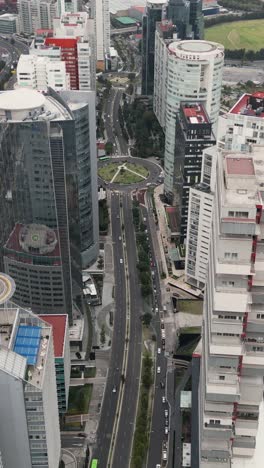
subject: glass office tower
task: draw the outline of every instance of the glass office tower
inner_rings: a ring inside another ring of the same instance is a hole
[[[155,39],[156,23],[161,21],[165,10],[166,0],[148,0],[146,7],[146,14],[143,18],[143,22],[142,55],[142,95],[153,95],[154,87],[154,69],[155,47]]]
[[[96,189],[96,168],[94,110],[94,94],[90,92],[69,92],[58,94],[51,90],[45,95],[33,90],[19,89],[0,93],[0,139],[1,189],[0,216],[3,221],[0,230],[1,262],[6,272],[14,278],[17,287],[13,300],[23,306],[30,307],[34,312],[57,313],[67,313],[71,324],[74,297],[81,295],[81,269],[96,258],[98,246],[98,229]]]

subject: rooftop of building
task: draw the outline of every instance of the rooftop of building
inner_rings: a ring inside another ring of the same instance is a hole
[[[7,302],[13,295],[15,291],[15,283],[13,279],[9,276],[3,273],[0,273],[0,305]]]
[[[12,257],[14,253],[18,254],[22,262],[27,263],[36,263],[36,258],[41,256],[51,258],[53,264],[61,264],[59,244],[57,238],[57,232],[43,225],[32,224],[26,225],[16,223],[5,245],[4,246],[5,256]]]
[[[27,90],[23,89],[23,91],[19,90],[6,91],[0,93],[0,109],[12,111],[13,110],[22,110],[26,109],[30,110],[38,107],[42,107],[45,103],[45,97],[40,93],[34,90]]]
[[[65,314],[40,314],[39,317],[43,320],[48,323],[52,326],[53,337],[54,351],[54,357],[64,357],[64,351],[65,341],[67,338],[66,334],[67,330],[67,326],[68,316]]]
[[[132,18],[127,16],[124,16],[120,17],[116,17],[115,20],[124,25],[135,25],[137,24],[137,20],[134,18]]]
[[[240,157],[232,158],[234,157],[229,157],[227,158],[226,159],[226,168],[227,174],[232,175],[246,175],[250,176],[255,175],[255,171],[253,162],[253,158],[249,157],[245,157],[241,158]]]
[[[144,13],[145,11],[145,7],[143,6],[131,6],[130,8],[133,10],[139,11],[140,13]]]
[[[170,53],[175,55],[179,58],[187,60],[204,60],[208,56],[213,56],[215,57],[220,56],[224,57],[224,47],[218,43],[201,40],[186,40],[182,41],[177,41],[173,42],[168,45],[168,49]],[[195,55],[189,55],[193,53]]]
[[[205,110],[204,106],[200,103],[183,103],[181,106],[184,115],[188,123],[193,124],[200,124],[209,123],[209,118]]]
[[[264,91],[259,91],[252,94],[247,93],[242,95],[236,103],[229,112],[229,114],[237,114],[255,117],[264,118]]]
[[[0,369],[6,372],[26,381],[36,387],[41,388],[43,383],[48,350],[52,333],[51,326],[29,311],[18,307],[10,302],[0,309]]]
[[[0,92],[0,120],[19,121],[51,121],[71,120],[72,116],[66,107],[58,100],[50,92],[43,94],[41,92],[31,89],[26,89],[22,87],[14,90]],[[71,91],[72,97],[67,100],[67,104],[69,108],[70,101],[74,101],[74,91]],[[11,115],[9,115],[5,112],[9,110]]]
[[[223,194],[227,203],[250,207],[254,207],[258,204],[263,204],[264,200],[264,146],[260,145],[252,145],[249,153],[229,152],[224,153],[223,164],[224,173],[225,193]],[[251,216],[243,221],[249,222],[256,221]],[[242,223],[243,220],[239,219]]]
[[[13,13],[5,13],[0,15],[0,20],[4,20],[13,21],[17,19],[18,17],[18,15]]]
[[[156,29],[162,33],[165,32],[167,32],[175,30],[176,33],[176,28],[173,24],[171,20],[163,20],[160,22],[156,23]]]
[[[77,46],[78,40],[78,38],[73,37],[69,38],[51,37],[47,37],[45,40],[45,45],[47,46],[51,45],[55,46],[59,46],[63,48],[69,48],[69,49],[78,47]]]

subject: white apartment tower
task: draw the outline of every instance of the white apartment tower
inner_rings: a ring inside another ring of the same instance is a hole
[[[77,45],[78,79],[79,83],[79,90],[86,91],[95,90],[96,84],[96,46],[95,23],[94,19],[91,19],[86,12],[80,12],[76,13],[63,13],[60,18],[54,18],[54,38],[59,39],[65,39],[76,38],[78,42]]]
[[[70,81],[69,74],[66,73],[66,69],[65,62],[59,60],[57,61],[53,61],[46,57],[39,57],[36,55],[21,55],[17,67],[17,85],[20,87],[24,87],[34,89],[41,91],[46,91],[49,86],[56,91],[66,90],[70,89]]]
[[[171,42],[175,42],[176,36],[176,29],[172,22],[164,19],[162,22],[156,23],[155,42],[154,76],[153,109],[162,129],[165,130],[165,126],[166,120],[165,115],[166,105],[167,83],[168,52],[168,46]]]
[[[37,316],[26,310],[20,308],[10,302],[6,303],[0,307],[0,384],[1,388],[0,409],[1,424],[0,429],[0,449],[2,457],[3,466],[7,467],[32,468],[38,467],[55,468],[59,466],[61,448],[57,397],[53,346],[52,327]],[[2,274],[0,280],[5,289],[9,278]]]
[[[190,193],[186,253],[185,272],[187,282],[202,290],[206,282],[210,232],[209,223],[212,213],[214,201],[215,183],[215,167],[217,156],[216,148],[211,148],[204,151],[201,184],[191,188]],[[243,94],[229,112],[219,117],[218,122],[218,137],[217,146],[220,151],[227,150],[244,152],[250,150],[252,144],[260,144],[264,145],[264,92],[257,92],[253,94]],[[196,221],[193,219],[196,215]]]
[[[52,29],[53,25],[53,19],[58,15],[57,2],[53,0],[18,0],[17,4],[19,20],[19,26],[20,32],[23,32],[24,34],[31,35],[38,29]]]
[[[97,68],[104,70],[105,66],[105,55],[109,52],[110,46],[110,19],[109,4],[109,0],[91,0],[91,14],[95,21],[96,35],[96,46]]]
[[[214,132],[216,135],[216,127],[220,106],[222,76],[222,72],[224,63],[224,47],[218,43],[196,40],[190,40],[186,41],[179,41],[170,43],[167,48],[168,52],[168,60],[166,84],[167,87],[165,113],[166,113],[165,136],[165,156],[164,167],[165,173],[164,188],[165,194],[168,200],[173,204],[174,193],[173,189],[174,185],[174,173],[176,114],[182,101],[191,102],[199,101],[203,104],[212,123]]]
[[[216,171],[217,147],[213,146],[203,151],[203,159],[201,175],[201,183],[190,188],[189,195],[188,221],[187,228],[186,252],[185,261],[185,275],[187,283],[199,289],[203,289],[206,283],[210,242],[212,217],[214,200],[215,180]]]
[[[201,423],[200,427],[201,441],[201,468],[259,467],[263,465],[263,434],[259,433],[259,412],[263,406],[264,346],[264,206],[264,146],[253,145],[249,153],[228,152],[218,153],[216,169],[216,182],[207,278],[204,300],[204,308],[202,364],[200,383],[201,404],[200,409]],[[262,449],[262,458],[257,456]],[[260,446],[256,442],[256,438],[260,439]]]

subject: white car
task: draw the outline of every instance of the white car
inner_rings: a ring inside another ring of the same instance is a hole
[[[121,257],[120,261],[120,264],[123,264],[123,259]]]
[[[158,354],[161,354],[161,348],[158,348],[157,351]]]
[[[120,235],[119,238],[120,242],[122,239],[122,237]]]
[[[164,450],[162,453],[162,457],[163,461],[167,461],[167,451]]]
[[[169,430],[168,427],[165,426],[164,432],[165,430],[165,435],[168,435]]]
[[[166,403],[166,397],[164,396],[162,396],[162,403]]]
[[[117,391],[117,389],[115,385],[112,390],[112,393],[116,393]]]
[[[159,365],[157,368],[157,374],[160,374],[161,373],[161,369]]]
[[[168,417],[169,414],[167,408],[164,413],[165,414],[165,418],[169,418]]]

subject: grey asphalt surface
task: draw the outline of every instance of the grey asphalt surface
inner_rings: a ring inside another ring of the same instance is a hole
[[[124,312],[126,309],[126,289],[124,264],[120,264],[120,258],[124,258],[122,241],[119,240],[119,236],[122,236],[120,220],[120,203],[118,194],[113,194],[111,202],[112,240],[113,238],[113,253],[115,273],[115,307],[114,322],[111,354],[110,363],[104,398],[101,410],[101,415],[97,433],[97,445],[93,453],[93,457],[99,459],[99,468],[106,468],[113,428],[121,382],[121,371],[125,340],[125,316]],[[117,386],[117,392],[113,393],[113,386]]]
[[[120,103],[122,96],[123,90],[112,87],[110,90],[109,96],[105,104],[104,115],[104,124],[107,137],[107,141],[112,142],[114,146],[114,154],[117,153],[123,155],[128,154],[128,145],[125,140],[122,133],[118,118],[118,111]]]
[[[22,54],[28,54],[28,47],[24,44],[16,40],[15,40],[14,44],[11,44],[9,39],[6,40],[0,37],[0,49],[5,50],[8,55],[4,69],[0,71],[0,78],[5,72],[9,72],[12,64],[12,62],[16,62],[19,60],[19,56]],[[7,90],[8,89],[12,89],[13,85],[16,80],[16,78],[12,76],[10,79],[10,86],[8,82]]]
[[[164,355],[164,351],[162,349],[161,354],[157,354],[156,361],[156,366],[161,368],[161,374],[156,374],[152,418],[150,433],[150,439],[148,457],[147,468],[152,468],[161,463],[163,441],[167,441],[167,436],[165,436],[165,420],[164,411],[168,408],[167,404],[162,404],[162,398],[165,394],[165,387],[164,389],[160,387],[161,382],[166,383],[167,361]],[[145,223],[147,227],[151,253],[154,263],[151,270],[155,273],[153,284],[156,290],[154,294],[154,311],[156,307],[162,312],[162,306],[160,285],[158,268],[155,256],[155,252],[152,237],[157,234],[153,231],[153,223],[155,227],[154,221],[150,218],[148,210],[143,207],[141,208],[143,215],[146,219]],[[161,341],[161,327],[159,313],[156,313],[151,321],[156,333],[157,343],[157,347],[162,348]]]
[[[80,448],[86,446],[86,438],[80,437],[79,437],[76,432],[76,435],[70,434],[61,434],[61,444],[62,448],[72,448],[74,449],[79,447]]]
[[[130,337],[128,354],[127,369],[123,400],[113,460],[113,467],[120,467],[124,468],[129,467],[132,443],[135,426],[137,401],[139,386],[140,369],[142,345],[142,328],[140,318],[142,311],[141,295],[136,263],[136,246],[132,214],[132,203],[129,193],[122,196],[124,219],[127,259],[127,263],[129,267],[130,310]]]
[[[113,108],[116,95],[117,91],[116,89],[112,87],[109,94],[108,98],[105,104],[104,113],[104,124],[107,137],[107,141],[112,143],[114,147],[114,154],[116,153],[118,149],[116,145],[117,144],[113,125]]]

